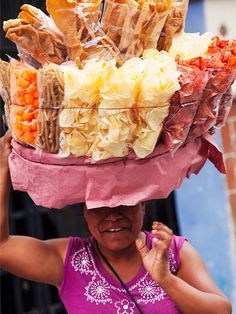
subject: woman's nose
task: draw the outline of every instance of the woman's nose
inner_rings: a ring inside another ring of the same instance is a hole
[[[105,220],[114,221],[119,220],[122,216],[119,210],[112,209],[106,214],[105,219]]]

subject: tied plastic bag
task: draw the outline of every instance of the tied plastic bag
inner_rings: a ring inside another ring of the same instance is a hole
[[[134,140],[131,145],[132,148],[138,158],[144,158],[149,155],[153,152],[156,146],[162,130],[164,120],[168,114],[169,110],[169,103],[167,103],[155,108],[140,108],[136,113],[136,124],[137,126],[135,130],[135,135]]]
[[[212,132],[214,133],[215,130],[214,129],[217,128],[221,128],[225,123],[231,108],[233,101],[233,94],[231,86],[222,97],[218,114],[216,124],[215,124],[213,129]]]
[[[85,109],[69,108],[61,111],[59,117],[59,124],[61,132],[60,137],[60,155],[66,157],[70,156],[70,155],[78,157],[85,156],[91,156],[91,151],[89,154],[89,150],[92,146],[96,142],[98,133],[98,121],[97,116],[98,114],[97,109]]]
[[[38,101],[37,76],[37,72],[38,71],[26,64],[18,62],[15,60],[11,60],[10,65],[10,82],[11,102],[12,104],[10,108],[10,123],[14,138],[22,143],[35,147],[37,134]]]
[[[38,63],[43,65],[52,62],[57,64],[61,64],[65,59],[67,55],[67,52],[63,37],[61,33],[53,22],[50,17],[49,17],[40,10],[32,6],[28,5],[23,5],[17,19],[13,19],[3,22],[3,28],[6,33],[6,37],[14,42],[18,46],[19,50],[25,53],[25,58],[28,59],[29,55],[35,59]]]
[[[179,138],[188,141],[200,136],[213,129],[214,126],[217,122],[218,113],[228,113],[220,107],[225,103],[221,100],[234,81],[236,76],[236,59],[235,52],[236,40],[221,40],[210,33],[206,33],[202,35],[196,34],[190,34],[184,33],[174,40],[169,52],[173,56],[175,56],[179,66],[183,66],[188,68],[199,69],[199,73],[202,72],[203,80],[202,90],[198,92],[199,100],[195,113],[191,122],[191,128],[184,129],[184,136],[183,138],[182,127],[189,124],[180,119],[173,123],[174,127],[166,131],[164,127],[164,136],[167,147],[178,148],[179,145],[183,144],[183,141],[179,141]],[[166,123],[167,127],[170,122],[168,116]],[[178,112],[178,109],[170,110],[173,112]],[[185,135],[189,129],[188,136]],[[226,119],[221,116],[221,120]],[[188,118],[183,117],[185,121]],[[204,77],[207,78],[205,83]]]
[[[199,69],[195,65],[194,67],[179,65],[178,69],[181,73],[179,80],[181,89],[174,94],[171,99],[169,114],[164,123],[162,134],[162,138],[166,147],[170,150],[173,151],[177,149],[184,143],[186,139],[194,118],[197,110],[205,87],[208,79],[208,73]]]
[[[83,69],[81,70],[74,64],[70,64],[66,66],[61,67],[64,76],[65,86],[65,95],[64,106],[67,108],[97,108],[100,103],[101,99],[101,89],[104,84],[108,81],[112,73],[117,70],[115,64],[115,60],[106,61],[104,60],[98,61],[97,59],[93,59],[88,61]]]
[[[60,116],[61,139],[60,144],[61,150],[60,155],[65,157],[70,155],[78,157],[86,156],[91,158],[94,162],[105,159],[117,157],[124,157],[133,151],[138,158],[143,158],[152,153],[156,145],[162,127],[162,123],[168,111],[169,106],[167,105],[160,108],[155,108],[149,109],[145,108],[115,109],[65,109],[61,111]]]
[[[142,2],[140,2],[133,0],[129,0],[122,2],[114,0],[107,0],[105,3],[105,11],[102,17],[102,22],[101,20],[102,27],[107,36],[114,42],[120,53],[120,62],[123,63],[131,57],[138,57],[142,55],[143,51],[147,49],[156,48],[156,44],[171,7],[173,0],[152,2],[147,0]]]
[[[59,123],[61,130],[61,147],[60,151],[63,156],[82,156],[86,155],[95,161],[115,157],[123,157],[134,151],[140,159],[152,153],[159,138],[163,122],[169,111],[169,101],[174,92],[180,88],[178,78],[180,73],[177,69],[177,65],[173,58],[166,53],[151,49],[144,53],[143,59],[135,57],[128,60],[121,67],[117,68],[114,60],[104,61],[90,60],[82,70],[71,64],[67,66],[60,66],[64,75],[65,92],[64,109],[60,112]]]
[[[58,27],[64,35],[68,51],[69,60],[76,61],[79,63],[92,58],[106,59],[110,59],[118,56],[118,52],[117,48],[109,37],[105,35],[105,34],[99,26],[99,19],[101,15],[100,8],[101,0],[95,1],[83,1],[83,2],[63,0],[47,0],[47,10]]]
[[[187,12],[189,0],[175,0],[172,5],[169,13],[164,25],[159,38],[157,42],[157,48],[159,51],[163,50],[168,51],[172,44],[173,39],[181,34],[184,30],[185,20]]]
[[[219,112],[223,112],[220,106],[224,106],[222,99],[232,84],[236,76],[236,70],[226,70],[222,69],[220,70],[216,70],[209,74],[210,77],[204,90],[198,108],[188,135],[188,140],[190,140],[200,136],[212,129],[217,122],[217,119]]]
[[[236,40],[220,40],[219,37],[213,37],[210,45],[209,45],[207,53],[203,60],[194,60],[190,61],[197,64],[208,72],[209,78],[196,114],[188,136],[188,141],[203,134],[208,131],[214,132],[215,128],[214,126],[221,122],[225,121],[227,116],[223,117],[222,114],[228,115],[229,110],[225,110],[226,106],[231,103],[231,97],[228,93],[236,77]],[[219,115],[219,120],[217,121]]]
[[[10,64],[0,59],[0,94],[3,100],[4,104],[4,109],[7,127],[10,128],[10,107],[11,103],[10,90]]]
[[[64,95],[64,81],[63,74],[59,66],[54,65],[50,65],[41,69],[40,69],[38,77],[39,95],[39,104],[38,125],[38,129],[37,146],[38,148],[51,153],[59,153],[59,138],[60,134],[59,121],[59,116],[60,112],[63,107]]]

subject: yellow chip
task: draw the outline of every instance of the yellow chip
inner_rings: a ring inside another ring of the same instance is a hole
[[[76,111],[73,109],[66,109],[62,110],[59,116],[59,123],[60,127],[72,127],[74,123],[76,120]]]

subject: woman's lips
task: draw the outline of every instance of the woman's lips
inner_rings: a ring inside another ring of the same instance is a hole
[[[121,232],[126,231],[130,228],[126,227],[123,227],[125,226],[120,227],[116,226],[117,227],[110,227],[102,230],[103,233],[117,233]]]

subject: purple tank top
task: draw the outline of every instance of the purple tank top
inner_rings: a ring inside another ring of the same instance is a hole
[[[129,297],[119,282],[112,278],[104,268],[95,253],[93,243],[93,237],[87,238],[70,238],[68,250],[66,255],[64,277],[59,293],[61,299],[64,304],[68,314],[84,314],[97,313],[110,314],[134,314],[139,313],[135,305]],[[174,314],[181,313],[168,296],[158,284],[154,282],[143,266],[135,277],[130,281],[125,284],[145,314],[155,314],[159,313],[170,314]],[[179,267],[179,252],[186,238],[177,236],[174,236],[172,240],[168,258],[169,269],[173,274],[177,274]],[[147,241],[147,246],[151,249],[152,241],[152,234],[146,231]]]

